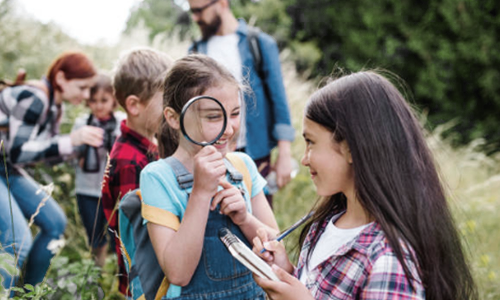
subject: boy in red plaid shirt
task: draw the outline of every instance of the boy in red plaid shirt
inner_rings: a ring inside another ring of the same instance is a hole
[[[139,176],[141,171],[148,163],[158,159],[156,141],[154,135],[162,115],[163,79],[172,61],[167,55],[148,48],[133,49],[121,57],[116,67],[113,81],[115,96],[120,105],[124,108],[128,118],[121,123],[121,135],[116,141],[111,151],[109,162],[102,187],[102,204],[110,229],[115,232],[116,250],[119,268],[119,291],[123,294],[129,296],[131,295],[128,289],[128,279],[118,237],[117,209],[119,201],[126,193],[139,187]]]

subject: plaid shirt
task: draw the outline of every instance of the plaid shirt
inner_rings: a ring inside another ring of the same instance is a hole
[[[69,135],[59,135],[59,128],[62,109],[62,105],[56,105],[52,97],[48,97],[44,91],[34,86],[22,85],[18,86],[5,88],[0,94],[0,123],[5,126],[5,130],[0,130],[0,137],[6,145],[7,155],[10,161],[15,164],[21,164],[56,159],[72,153],[73,149]],[[49,83],[44,81],[51,95],[52,95],[52,90]]]
[[[117,214],[117,208],[119,201],[126,193],[139,187],[139,183],[140,173],[147,164],[158,159],[157,147],[151,141],[129,128],[126,124],[126,120],[123,120],[120,127],[122,134],[115,142],[110,154],[109,169],[106,173],[102,191],[102,203],[104,212],[111,229],[118,233]],[[128,280],[125,266],[120,247],[119,241],[115,234],[116,248],[120,275],[119,280],[120,282],[119,289],[121,293],[127,294]]]
[[[404,271],[379,224],[375,222],[363,230],[356,238],[342,246],[329,258],[312,270],[307,279],[306,285],[316,300],[337,299],[370,299],[374,300],[389,299],[425,299],[425,291],[419,276],[417,266],[412,260],[407,248],[403,245],[404,258],[410,272],[414,278],[413,282],[414,290],[410,285]],[[299,261],[294,275],[299,278],[301,273],[305,268],[306,258],[311,246],[312,238],[318,234],[322,234],[331,218],[330,216],[321,226],[313,224],[301,250]]]

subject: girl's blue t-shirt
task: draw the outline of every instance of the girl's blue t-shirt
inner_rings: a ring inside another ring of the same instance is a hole
[[[191,188],[184,190],[180,188],[173,170],[165,160],[162,159],[149,164],[141,171],[140,180],[140,188],[142,197],[145,204],[168,211],[179,217],[179,221],[182,221],[187,205],[188,198],[186,194],[191,192]],[[244,196],[248,211],[252,213],[251,204],[251,199],[263,190],[267,183],[264,178],[260,175],[254,162],[247,154],[240,152],[235,152],[244,162],[249,172],[252,183],[252,191],[249,193],[243,181],[235,185],[245,190]],[[226,177],[230,183],[229,172]]]
[[[141,172],[140,179],[140,187],[142,199],[145,204],[168,211],[179,217],[179,221],[182,221],[187,206],[188,198],[187,193],[191,192],[192,187],[185,190],[181,189],[177,181],[174,171],[164,159],[160,159],[147,165]],[[243,180],[235,186],[244,189],[244,197],[248,212],[252,213],[251,203],[251,199],[262,191],[267,183],[265,179],[260,175],[254,162],[247,154],[240,152],[235,152],[244,162],[249,172],[252,183],[252,190],[250,194]],[[180,296],[182,287],[170,284],[166,297],[173,298]],[[230,182],[228,173],[227,173],[225,178]],[[145,218],[144,223],[149,222]],[[226,159],[226,164],[230,163]]]

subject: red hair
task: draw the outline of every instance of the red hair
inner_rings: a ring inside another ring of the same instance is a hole
[[[61,91],[61,88],[57,84],[55,80],[56,74],[61,70],[67,80],[76,79],[84,79],[92,77],[97,74],[96,70],[92,62],[84,53],[78,52],[66,52],[59,56],[52,64],[49,69],[47,77],[50,83],[55,90]]]

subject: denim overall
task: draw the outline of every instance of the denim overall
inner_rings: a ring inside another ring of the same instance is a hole
[[[182,287],[181,296],[169,299],[182,300],[196,300],[200,299],[207,300],[219,300],[223,299],[232,300],[252,300],[256,299],[265,300],[265,293],[253,280],[251,271],[241,264],[231,255],[218,236],[218,232],[221,227],[226,227],[248,246],[252,247],[237,225],[235,225],[229,217],[219,213],[219,206],[214,210],[209,212],[205,233],[202,253],[200,261],[190,282],[187,286]],[[191,190],[193,182],[193,175],[187,171],[181,163],[173,157],[166,158],[166,161],[173,169],[180,187],[189,194]],[[225,163],[229,176],[229,182],[243,190],[243,176],[225,159]]]

